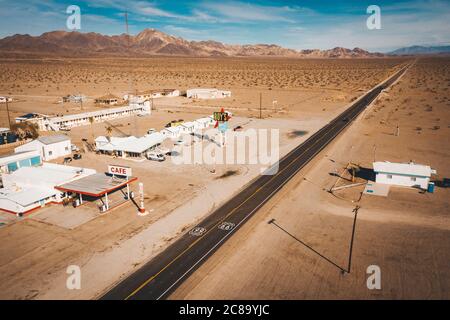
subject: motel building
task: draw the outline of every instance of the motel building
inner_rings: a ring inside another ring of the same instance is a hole
[[[175,140],[179,138],[181,134],[179,125],[175,127],[171,127],[165,128],[159,132],[166,138],[170,138],[169,139]]]
[[[127,137],[109,137],[101,136],[95,139],[96,147],[97,151],[104,154],[125,158],[137,158],[142,159],[147,157],[147,153],[154,150],[162,144],[166,138],[163,134],[157,132],[149,134],[139,138],[133,136]]]
[[[148,101],[143,103],[136,103],[121,107],[111,108],[95,111],[57,117],[51,117],[40,114],[30,114],[19,117],[16,118],[16,123],[28,122],[35,123],[38,127],[40,131],[52,131],[69,130],[75,127],[90,125],[91,122],[98,123],[131,116],[136,115],[151,115],[151,102]]]
[[[431,176],[437,174],[436,170],[433,170],[430,166],[417,164],[412,162],[408,163],[375,162],[373,164],[374,171],[376,175],[376,183],[418,188],[427,190],[429,186]]]
[[[153,90],[150,90],[139,92],[133,95],[126,95],[124,96],[124,100],[136,101],[141,103],[152,99],[156,99],[164,97],[176,97],[180,96],[180,91],[175,89],[157,89]]]
[[[40,153],[40,155],[44,161],[48,161],[56,159],[61,157],[65,157],[71,155],[71,141],[69,137],[65,135],[59,134],[58,135],[44,136],[25,144],[14,149],[16,153],[31,151],[36,151]]]

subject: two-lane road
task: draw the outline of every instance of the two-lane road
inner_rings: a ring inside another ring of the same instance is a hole
[[[404,67],[385,82],[377,86],[358,100],[345,111],[285,156],[279,162],[279,171],[273,176],[268,175],[260,176],[247,185],[241,192],[232,198],[206,218],[195,228],[183,236],[165,250],[119,284],[103,296],[102,299],[162,299],[166,297],[176,288],[213,253],[245,222],[313,158],[324,148],[364,110],[380,93],[394,82],[406,71],[408,67]]]

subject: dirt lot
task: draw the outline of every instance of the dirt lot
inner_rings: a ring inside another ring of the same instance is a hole
[[[343,109],[352,99],[394,72],[406,60],[392,59],[364,60],[307,60],[159,59],[125,61],[101,60],[0,61],[1,91],[18,99],[10,105],[13,116],[26,112],[40,112],[48,114],[74,113],[82,110],[78,105],[61,105],[56,103],[61,95],[80,92],[92,98],[109,92],[123,94],[131,87],[142,89],[169,87],[184,89],[194,86],[218,87],[232,90],[233,98],[212,102],[190,101],[184,98],[158,100],[153,115],[149,117],[116,120],[113,135],[128,134],[141,135],[151,128],[159,130],[170,120],[181,119],[189,120],[208,115],[220,104],[232,109],[235,114],[231,126],[242,125],[246,128],[279,128],[282,155],[305,139]],[[57,219],[48,219],[55,207],[46,208],[20,221],[12,222],[7,217],[8,225],[0,228],[0,298],[29,299],[56,298],[64,299],[97,297],[104,290],[159,252],[257,174],[259,169],[247,166],[217,166],[217,175],[210,175],[211,167],[206,165],[188,165],[174,166],[169,160],[163,163],[147,162],[132,162],[83,152],[83,158],[72,165],[91,167],[103,173],[108,163],[132,166],[134,173],[146,186],[146,206],[151,212],[147,217],[139,217],[133,204],[126,205],[105,215],[93,217],[90,212],[86,221],[73,229],[73,224],[59,224]],[[69,264],[81,265],[83,274],[82,291],[70,291],[65,288],[66,269]],[[91,127],[76,128],[69,133],[74,143],[81,147],[81,139],[106,134],[106,124],[97,124]],[[384,114],[395,95],[391,93],[386,97],[385,108],[367,114],[369,127],[382,128],[371,115]],[[423,132],[417,137],[424,138],[431,134],[448,134],[448,128],[442,126],[440,130],[425,130],[429,125],[423,120]],[[417,161],[430,162],[440,173],[449,161],[416,157]],[[401,139],[406,139],[409,131],[416,133],[410,119],[404,116]],[[433,79],[443,81],[442,91],[448,87],[448,74],[441,70],[441,74],[432,73]],[[350,220],[345,207],[344,217],[336,216],[336,223],[330,220],[327,224],[338,227],[340,218],[346,226]],[[263,95],[264,120],[257,119],[260,91]],[[439,115],[438,105],[433,103],[433,118],[440,117],[442,122],[448,121],[448,114]],[[316,205],[317,194],[313,193],[305,208]],[[230,170],[237,170],[238,174],[222,179],[218,178]],[[223,290],[221,294],[239,295],[240,290]],[[84,110],[95,110],[92,101],[83,106]],[[375,139],[376,133],[366,128],[369,139]],[[196,291],[204,297],[209,296],[208,291]],[[6,114],[2,111],[0,121],[6,122]],[[267,291],[267,298],[279,297]],[[379,156],[384,152],[380,141]],[[259,224],[251,233],[259,231]],[[433,67],[441,64],[431,61]],[[330,181],[327,175],[322,183]],[[364,145],[365,135],[359,142]],[[299,223],[285,224],[294,227]],[[263,295],[263,290],[253,290]],[[438,90],[430,83],[431,90]],[[321,246],[326,244],[317,238]],[[132,78],[127,76],[132,69]],[[261,279],[270,279],[261,274]],[[437,190],[436,197],[443,191]],[[440,153],[446,154],[442,147]]]
[[[411,189],[393,188],[387,197],[363,195],[360,201],[350,202],[360,198],[361,189],[350,189],[336,196],[326,192],[336,181],[335,172],[341,172],[349,161],[371,169],[373,159],[406,162],[410,160],[430,165],[437,170],[436,182],[450,176],[450,155],[448,144],[450,125],[450,59],[423,58],[393,88],[386,93],[341,137],[293,180],[184,283],[170,298],[177,299],[413,299],[450,299],[450,275],[448,264],[450,257],[450,189],[437,187],[435,194],[423,194]],[[381,290],[369,290],[365,283],[369,276],[366,272],[369,265],[378,265],[381,271]],[[352,253],[350,246],[356,206],[360,206],[356,220],[355,239]],[[347,270],[351,254],[350,274],[342,274],[340,268]],[[400,136],[394,136],[397,124],[400,129]],[[270,219],[275,219],[275,223],[269,224]]]

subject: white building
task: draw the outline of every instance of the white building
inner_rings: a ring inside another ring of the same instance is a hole
[[[68,129],[79,126],[90,125],[92,121],[96,123],[102,122],[125,117],[129,117],[135,115],[147,115],[151,114],[151,103],[148,101],[144,103],[132,104],[128,106],[114,108],[110,108],[102,110],[58,117],[51,117],[39,114],[30,114],[16,118],[16,123],[27,122],[36,123],[41,131],[58,131],[62,129]]]
[[[28,151],[16,153],[0,157],[0,173],[3,174],[11,173],[21,168],[25,167],[38,166],[42,164],[41,156],[39,151],[34,150],[32,151]]]
[[[201,130],[209,128],[209,126],[214,125],[214,121],[212,117],[208,117],[204,118],[201,118],[194,121],[198,130]]]
[[[139,92],[135,94],[130,95],[126,95],[124,96],[124,100],[128,100],[137,102],[142,103],[146,101],[150,101],[151,99],[155,99],[165,97],[176,97],[180,96],[180,91],[175,89],[158,89],[154,90],[150,90]]]
[[[54,135],[50,136],[42,136],[37,139],[16,148],[15,147],[15,152],[35,151],[39,152],[43,160],[48,161],[62,157],[67,156],[71,154],[71,141],[69,137],[65,135]]]
[[[179,138],[181,133],[180,132],[180,127],[178,126],[174,127],[169,127],[162,130],[160,132],[165,138],[169,138],[173,140],[175,140]]]
[[[146,157],[147,152],[154,150],[157,147],[166,139],[163,134],[157,132],[138,138],[133,136],[127,137],[113,137],[109,138],[101,136],[95,139],[96,146],[97,150],[105,154],[115,155],[119,157],[125,158],[129,157],[134,158],[141,158]]]
[[[374,171],[376,175],[376,182],[378,183],[410,187],[417,187],[423,189],[427,189],[430,181],[431,175],[436,174],[436,171],[425,165],[416,164],[412,162],[408,163],[375,162],[373,165]]]
[[[16,214],[25,214],[51,203],[61,203],[66,196],[65,192],[54,189],[59,185],[71,182],[88,176],[97,173],[92,169],[79,168],[48,163],[35,167],[23,167],[11,173],[2,175],[2,182],[3,186],[0,190],[0,210],[3,211]]]
[[[183,123],[182,123],[178,126],[181,134],[189,134],[193,133],[197,131],[197,126],[195,122],[185,122]]]
[[[187,90],[187,98],[198,99],[219,99],[231,97],[231,91],[217,90],[219,89],[213,88],[194,88],[196,89],[191,89]]]

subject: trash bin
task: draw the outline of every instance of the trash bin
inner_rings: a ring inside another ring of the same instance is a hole
[[[430,182],[428,185],[428,193],[434,193],[435,185],[435,183],[434,182]]]

